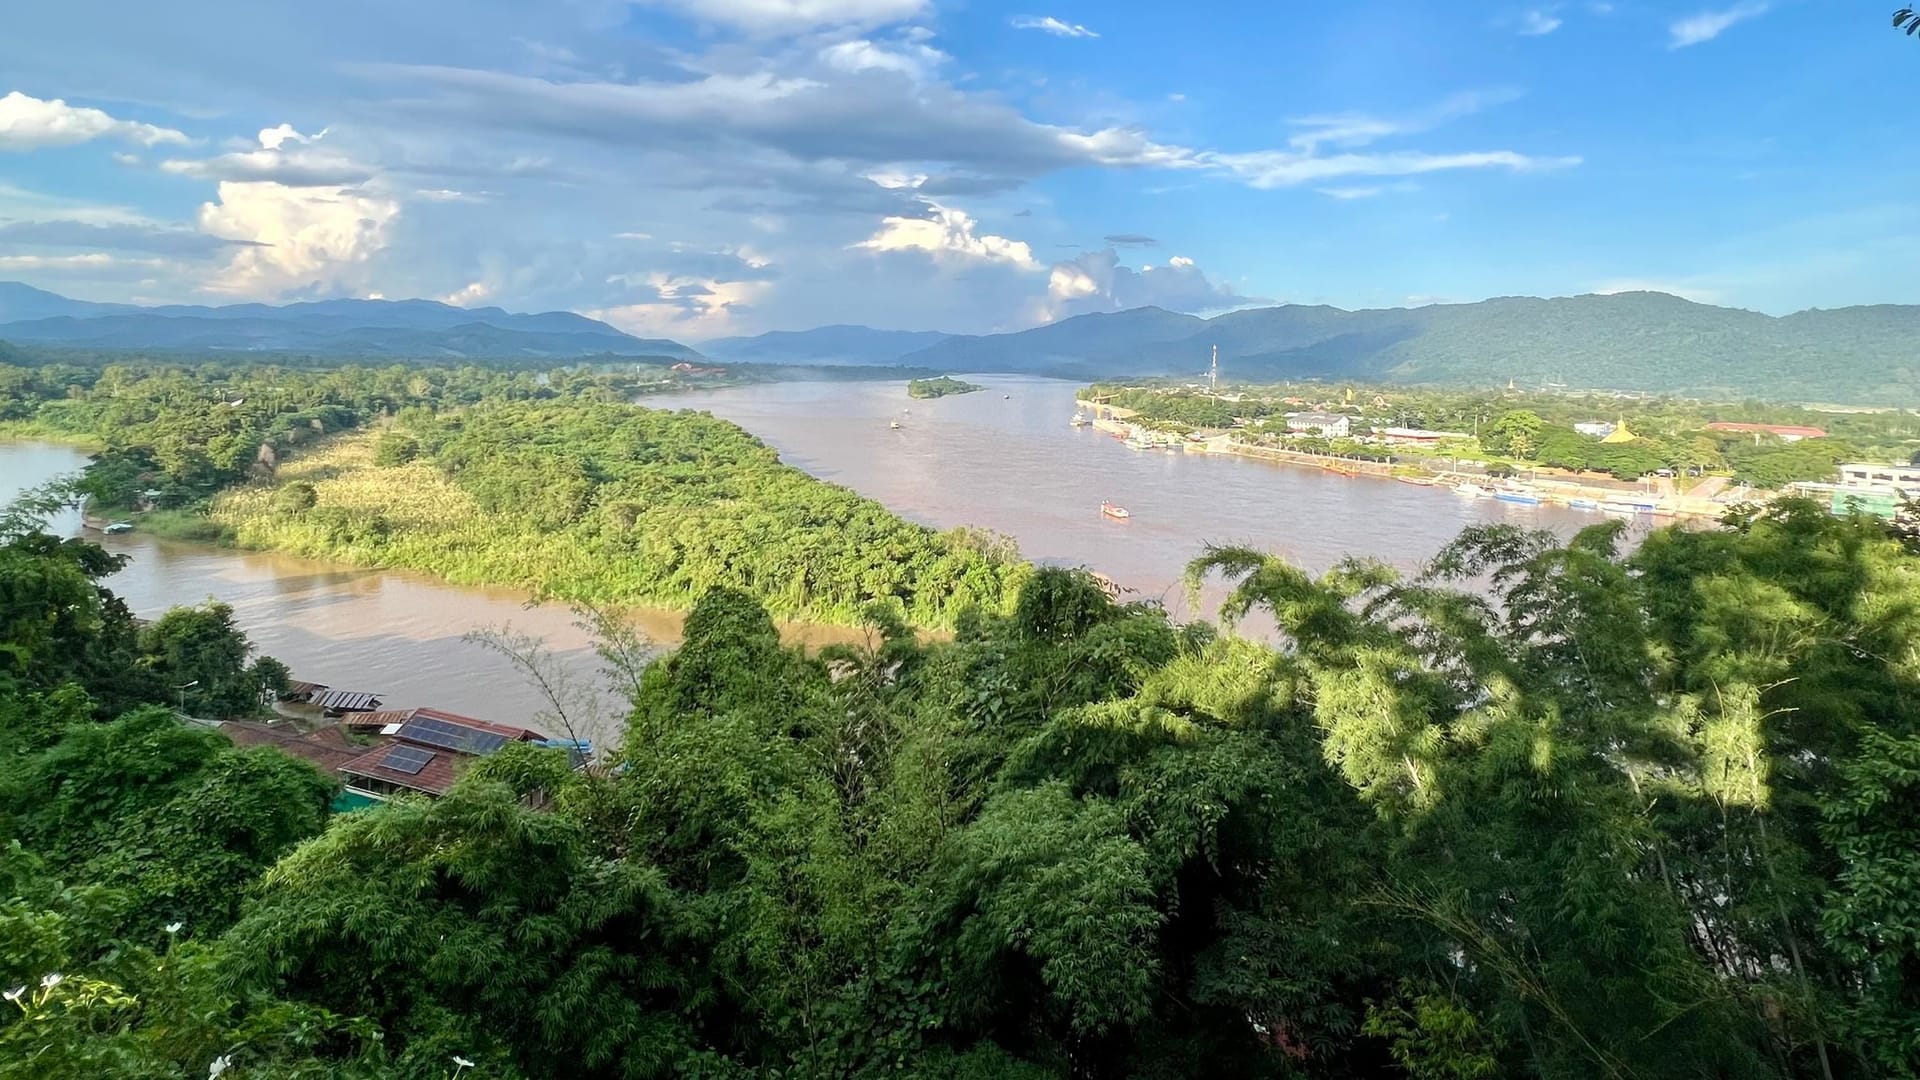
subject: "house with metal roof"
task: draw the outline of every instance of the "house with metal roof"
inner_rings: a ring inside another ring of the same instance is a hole
[[[420,708],[396,712],[367,714],[353,719],[352,726],[363,731],[377,716],[381,740],[375,747],[337,766],[349,789],[378,798],[413,792],[437,797],[450,788],[460,772],[474,759],[491,755],[512,742],[549,742],[546,735],[529,729],[497,724],[429,708]]]

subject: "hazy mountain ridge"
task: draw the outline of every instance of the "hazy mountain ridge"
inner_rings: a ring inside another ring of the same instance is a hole
[[[1292,305],[1239,311],[1204,320],[1151,309],[1080,317],[1018,333],[954,339],[900,360],[904,363],[955,371],[1039,372],[1074,376],[1198,374],[1207,368],[1213,346],[1219,346],[1223,378],[1348,378],[1387,382],[1489,385],[1518,383],[1875,404],[1920,404],[1920,306],[1883,305],[1807,311],[1781,317],[1696,303],[1665,294],[1644,292],[1559,298],[1501,297],[1469,304],[1351,311],[1323,306]],[[1142,331],[1131,339],[1112,332],[1123,325]]]
[[[591,354],[670,357],[677,360],[700,361],[702,354],[676,341],[636,338],[602,322],[571,312],[511,313],[496,307],[466,309],[435,301],[342,299],[275,305],[253,303],[222,306],[176,305],[148,308],[74,300],[17,283],[0,283],[0,338],[24,344],[83,348],[285,352],[364,357],[479,358],[570,357]]]
[[[901,356],[937,345],[953,336],[935,331],[896,331],[841,324],[800,331],[774,331],[750,337],[726,337],[702,341],[697,346],[706,356],[723,361],[780,364],[834,364],[869,366],[896,364]]]
[[[954,335],[842,325],[706,340],[699,350],[665,339],[640,339],[573,311],[515,315],[496,307],[465,309],[430,300],[331,300],[272,305],[138,307],[73,300],[20,284],[0,282],[0,341],[81,348],[285,352],[361,357],[476,358],[561,358],[606,355],[803,366],[904,366],[935,371],[1029,373],[1079,377],[1200,375],[1217,345],[1224,379],[1316,378],[1485,386],[1507,383],[1884,405],[1920,405],[1920,306],[1879,305],[1805,311],[1779,317],[1648,292],[1554,298],[1501,297],[1470,303],[1351,311],[1323,305],[1286,305],[1237,311],[1207,319],[1153,307],[1084,315],[1022,331],[987,335]]]

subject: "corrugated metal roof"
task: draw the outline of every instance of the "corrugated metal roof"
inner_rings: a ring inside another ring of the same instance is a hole
[[[381,703],[380,699],[373,693],[333,690],[320,697],[316,704],[329,711],[366,711],[377,709]]]

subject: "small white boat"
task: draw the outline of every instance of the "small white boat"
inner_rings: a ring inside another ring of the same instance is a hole
[[[1600,509],[1600,503],[1595,499],[1576,497],[1568,499],[1567,504],[1571,509],[1596,510]]]
[[[1080,427],[1088,425],[1089,421],[1083,414],[1077,413],[1073,417],[1071,422],[1073,427]]]
[[[1456,493],[1469,498],[1477,498],[1486,497],[1492,494],[1490,490],[1479,485],[1468,483],[1462,483],[1455,488]]]
[[[1102,502],[1100,509],[1102,514],[1107,517],[1122,520],[1130,518],[1130,513],[1126,508],[1107,502]]]
[[[897,420],[893,420],[889,422],[889,428],[893,430],[898,430],[902,428],[901,423]]]

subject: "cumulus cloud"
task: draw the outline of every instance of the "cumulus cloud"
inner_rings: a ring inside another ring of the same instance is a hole
[[[844,72],[885,71],[899,74],[915,81],[927,79],[942,64],[950,59],[944,52],[919,42],[906,42],[893,45],[882,45],[866,39],[856,39],[836,43],[821,50],[820,58],[824,64]]]
[[[160,163],[162,171],[204,180],[253,182],[266,181],[293,187],[338,187],[362,183],[372,178],[375,170],[332,148],[318,145],[327,131],[310,136],[300,134],[289,125],[283,124],[258,133],[259,149],[231,152],[207,159],[170,159]]]
[[[1028,243],[976,231],[977,222],[961,210],[928,203],[926,217],[887,217],[872,237],[855,245],[856,249],[878,252],[918,251],[927,253],[936,259],[973,260],[1006,264],[1025,269],[1039,269]]]
[[[221,181],[217,189],[218,201],[204,204],[197,215],[201,229],[212,236],[248,243],[205,286],[212,291],[242,296],[273,297],[295,290],[337,290],[353,288],[365,278],[368,262],[389,244],[391,227],[401,210],[392,199],[341,188],[295,187],[267,181]]]
[[[39,99],[15,90],[0,98],[0,150],[26,151],[44,147],[72,145],[106,137],[122,139],[148,147],[164,144],[184,144],[192,141],[182,132],[149,124],[118,119],[99,109],[70,105],[61,99]]]
[[[625,302],[584,312],[588,315],[639,336],[700,338],[726,335],[737,329],[733,320],[767,292],[768,283],[760,281],[719,281],[655,271],[629,283],[639,295]]]
[[[1009,22],[1014,28],[1037,30],[1057,36],[1073,38],[1098,38],[1099,34],[1083,25],[1070,23],[1051,16],[1027,16],[1014,16]]]
[[[493,296],[496,290],[493,284],[483,281],[473,281],[461,288],[438,298],[441,302],[458,307],[470,307],[483,303]]]
[[[1144,306],[1156,306],[1176,311],[1200,313],[1225,310],[1268,302],[1259,298],[1243,296],[1224,283],[1212,282],[1190,257],[1174,256],[1165,267],[1147,267],[1137,271],[1121,264],[1117,251],[1110,248],[1053,264],[1049,270],[1048,297],[1042,314],[1049,320],[1102,311],[1115,311]]]
[[[754,34],[795,34],[815,30],[841,28],[869,28],[905,22],[929,13],[930,0],[639,0],[651,6],[667,8],[706,23],[726,26]]]
[[[235,245],[250,245],[256,241],[221,238],[185,228],[152,223],[126,222],[100,223],[69,219],[15,221],[0,225],[0,243],[8,246],[97,249],[140,252],[187,258],[230,252]]]
[[[1736,24],[1765,14],[1770,8],[1769,2],[1746,2],[1724,9],[1705,11],[1673,22],[1669,27],[1670,36],[1669,49],[1680,49],[1710,41]]]

